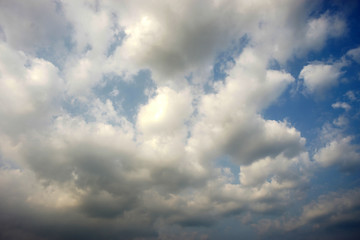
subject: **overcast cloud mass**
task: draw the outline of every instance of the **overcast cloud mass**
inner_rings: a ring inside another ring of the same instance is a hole
[[[0,239],[33,240],[56,239],[296,239],[357,239],[360,234],[360,39],[359,18],[360,6],[358,1],[254,0],[103,0],[0,0]]]

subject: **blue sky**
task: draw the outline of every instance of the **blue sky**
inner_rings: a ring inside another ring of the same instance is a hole
[[[0,3],[0,239],[7,239],[324,239],[355,239],[360,233],[360,75],[359,71],[360,57],[359,1],[257,1],[227,0],[141,1],[43,0],[15,1],[5,0]]]

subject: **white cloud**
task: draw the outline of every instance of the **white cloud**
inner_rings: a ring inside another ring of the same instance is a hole
[[[333,108],[341,108],[345,110],[345,111],[349,111],[351,108],[351,107],[348,103],[344,102],[337,102],[331,105]]]
[[[258,112],[275,100],[294,79],[290,74],[281,71],[267,70],[265,65],[253,49],[247,49],[238,59],[234,69],[230,71],[225,83],[220,85],[214,94],[192,91],[191,87],[177,90],[166,87],[159,87],[154,96],[150,97],[148,103],[139,108],[136,126],[117,113],[111,100],[102,101],[97,98],[88,102],[87,120],[80,116],[74,117],[64,114],[55,118],[53,123],[35,132],[30,132],[14,142],[8,141],[6,136],[2,136],[1,147],[13,150],[1,151],[4,157],[10,159],[18,165],[35,174],[34,184],[39,184],[39,179],[49,182],[49,189],[55,197],[61,195],[64,199],[58,203],[45,200],[39,201],[46,192],[41,190],[32,194],[19,189],[19,194],[24,194],[23,199],[31,199],[26,202],[24,216],[32,207],[41,205],[46,213],[52,208],[51,216],[59,215],[56,205],[72,211],[71,218],[78,216],[82,222],[89,222],[91,217],[99,219],[114,219],[121,223],[116,229],[129,228],[125,223],[130,216],[137,220],[131,223],[142,224],[146,221],[164,221],[167,225],[178,224],[184,226],[197,224],[204,225],[211,224],[219,218],[241,210],[261,213],[277,210],[289,203],[289,197],[295,187],[305,183],[308,179],[299,169],[306,166],[307,157],[296,157],[303,152],[304,140],[298,131],[287,123],[263,119]],[[231,183],[233,176],[230,170],[213,167],[212,163],[218,156],[232,154],[235,164],[257,164],[272,157],[283,167],[261,176],[242,169],[247,179],[254,179],[251,183],[237,184]],[[40,221],[42,212],[32,217]],[[148,217],[141,215],[144,211],[148,213]],[[192,136],[188,140],[188,131]],[[273,175],[270,182],[266,180]],[[145,223],[144,228],[150,227]]]
[[[189,118],[192,113],[192,96],[188,89],[181,92],[177,92],[167,87],[157,88],[157,93],[155,97],[149,100],[148,104],[141,107],[139,110],[137,122],[139,130],[143,133],[145,138],[148,136],[151,137],[155,135],[161,136],[165,136],[175,134],[180,130],[184,128],[185,122]]]
[[[307,181],[307,175],[309,170],[310,162],[306,153],[304,153],[298,157],[292,158],[287,158],[281,154],[274,158],[268,157],[259,160],[255,162],[248,166],[240,166],[240,181],[242,185],[249,186],[258,186],[259,184],[263,184],[267,182],[277,181],[278,182],[285,187],[289,187],[291,188],[299,184],[302,184],[304,180]]]
[[[300,78],[304,79],[304,84],[307,90],[311,93],[319,94],[323,94],[327,90],[339,84],[339,78],[342,73],[339,66],[334,65],[319,63],[314,63],[316,64],[311,64],[304,66],[299,75],[299,79]]]
[[[305,53],[310,50],[321,48],[329,37],[339,37],[344,33],[346,26],[345,22],[340,17],[326,14],[310,22],[305,21],[307,10],[303,3],[278,1],[270,2],[256,1],[249,4],[245,1],[220,1],[216,2],[198,1],[183,1],[179,3],[170,3],[166,1],[158,1],[139,5],[137,1],[133,1],[124,5],[110,4],[111,8],[119,11],[119,22],[122,22],[126,36],[122,45],[117,48],[110,64],[116,73],[124,72],[118,66],[122,63],[126,68],[127,74],[136,72],[136,68],[151,68],[154,80],[161,83],[181,80],[183,76],[191,72],[201,71],[209,66],[219,52],[225,51],[233,39],[238,39],[246,34],[259,49],[268,55],[283,62],[295,52]],[[192,12],[196,9],[196,13]]]
[[[330,166],[336,164],[340,165],[343,168],[347,170],[351,170],[354,166],[358,166],[360,163],[360,159],[359,146],[355,144],[351,143],[353,138],[349,136],[342,138],[333,140],[324,147],[318,150],[314,157],[315,160],[325,167]]]
[[[72,35],[76,51],[82,53],[90,50],[89,55],[105,54],[112,40],[114,34],[118,30],[111,20],[111,16],[107,9],[103,9],[96,2],[84,0],[76,1],[68,1],[64,0],[62,4],[63,11],[67,19],[73,27],[74,34]]]
[[[351,57],[352,59],[358,63],[360,63],[360,47],[357,48],[356,48],[349,50],[346,54],[346,55]]]
[[[108,99],[104,102],[98,99],[96,99],[92,102],[93,106],[90,110],[90,111],[89,115],[95,118],[96,121],[104,123],[117,124],[121,123],[124,119],[120,116],[119,115],[115,109],[112,101]]]
[[[116,88],[115,88],[111,91],[110,95],[113,97],[115,97],[119,95],[119,90]]]
[[[73,96],[77,96],[90,95],[91,91],[91,88],[95,86],[102,79],[103,73],[102,66],[101,62],[105,59],[100,58],[96,59],[86,58],[87,57],[80,59],[69,59],[67,63],[68,67],[66,69],[66,75],[65,73],[66,78],[68,93]]]
[[[228,216],[247,214],[272,214],[276,216],[285,211],[308,182],[312,172],[304,137],[289,121],[267,119],[262,115],[264,110],[276,101],[296,79],[283,69],[286,61],[309,51],[322,49],[328,38],[341,36],[345,32],[346,24],[339,16],[327,13],[313,19],[308,18],[313,6],[300,1],[191,1],[52,1],[32,0],[27,2],[1,1],[0,9],[0,170],[0,211],[0,226],[8,226],[6,236],[18,239],[18,233],[25,239],[71,238],[75,235],[88,239],[155,237],[159,229],[177,226],[208,226]],[[145,69],[151,74],[154,91],[147,94],[147,102],[137,107],[134,123],[121,114],[116,98],[127,90],[115,81],[135,81],[142,76],[133,77]],[[351,137],[329,138],[329,144],[315,154],[314,159],[325,166],[338,163],[348,167],[358,163],[358,149],[351,142]],[[309,91],[315,93],[336,85],[341,74],[341,64],[309,64],[299,73]],[[231,54],[233,63],[225,71],[225,79],[213,82],[211,77],[215,60],[221,53],[233,48],[245,35],[248,41],[242,50]],[[219,159],[230,157],[231,167],[218,166]],[[279,61],[279,70],[269,69],[269,61]],[[348,105],[339,102],[332,106],[349,109]],[[103,93],[93,90],[101,84]],[[241,169],[238,177],[236,173],[233,168]],[[59,227],[70,231],[58,231]]]
[[[337,119],[336,118],[333,122],[334,125],[340,128],[346,128],[349,124],[349,119],[343,115],[339,116]]]
[[[359,167],[360,161],[360,146],[356,143],[355,136],[350,134],[346,131],[349,126],[349,119],[345,115],[341,115],[334,120],[332,124],[328,123],[324,124],[321,132],[319,135],[322,145],[314,152],[313,158],[320,166],[325,167],[333,166],[334,165],[338,167],[342,170],[348,172],[355,171]]]
[[[198,119],[193,126],[192,135],[189,141],[190,148],[210,155],[222,153],[229,154],[239,163],[250,163],[255,160],[270,155],[275,156],[281,152],[285,151],[290,155],[298,153],[302,148],[305,141],[295,129],[288,127],[286,123],[274,121],[267,121],[257,114],[262,108],[268,105],[294,80],[291,75],[283,72],[271,70],[267,71],[261,58],[251,49],[245,49],[234,66],[224,84],[218,84],[218,89],[217,93],[205,95],[201,98],[198,109]]]
[[[308,51],[318,51],[322,49],[329,38],[333,38],[340,37],[346,33],[347,28],[346,23],[342,17],[337,15],[332,15],[325,13],[318,17],[309,19],[307,15],[309,10],[315,6],[308,2],[304,5],[305,2],[292,2],[274,1],[266,3],[259,1],[256,9],[260,11],[266,11],[266,17],[259,16],[258,29],[254,28],[248,34],[252,37],[258,48],[267,53],[281,63],[285,63],[290,58],[294,56],[303,57]]]
[[[347,29],[345,21],[340,17],[336,15],[332,16],[326,13],[316,19],[313,19],[308,22],[308,28],[306,32],[306,40],[309,45],[316,49],[322,48],[326,41],[330,37],[338,37],[344,34]]]
[[[204,1],[183,1],[178,3],[165,1],[145,2],[132,1],[125,4],[125,6],[113,3],[114,7],[120,11],[119,17],[126,34],[123,44],[117,48],[114,54],[113,64],[124,63],[132,73],[137,68],[151,68],[155,82],[161,82],[182,79],[185,74],[192,71],[198,71],[199,68],[208,66],[214,59],[215,55],[218,51],[225,50],[231,39],[241,37],[241,33],[238,25],[244,25],[239,21],[236,22],[235,18],[223,18],[228,14],[234,15],[234,10],[228,6],[236,3],[230,3],[220,2],[216,5],[210,2]],[[233,25],[235,29],[226,28],[229,24]]]
[[[3,120],[0,125],[3,131],[16,132],[21,132],[27,129],[36,128],[50,121],[51,114],[59,113],[58,107],[62,99],[64,87],[63,81],[60,77],[58,68],[51,63],[45,60],[37,58],[33,58],[24,54],[23,52],[12,49],[8,44],[0,43],[0,72],[1,70],[0,80],[2,84],[0,91],[0,116]]]

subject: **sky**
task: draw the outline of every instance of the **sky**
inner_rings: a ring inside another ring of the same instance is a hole
[[[356,239],[360,234],[360,54],[360,1],[262,0],[102,0],[0,0],[0,239],[18,240],[107,239],[161,240],[184,239]]]

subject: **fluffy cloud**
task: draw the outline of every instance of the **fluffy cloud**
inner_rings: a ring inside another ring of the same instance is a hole
[[[1,70],[0,80],[2,84],[0,91],[0,116],[2,120],[0,124],[2,131],[14,133],[20,133],[25,130],[39,127],[49,122],[49,118],[53,114],[59,113],[59,104],[63,97],[64,83],[59,74],[58,68],[51,63],[43,59],[35,58],[25,55],[23,52],[14,50],[7,43],[0,43],[0,72]]]
[[[325,13],[316,18],[308,18],[307,13],[308,9],[304,6],[304,2],[294,2],[275,1],[264,4],[259,1],[259,8],[265,7],[261,10],[266,12],[266,17],[260,17],[258,32],[253,30],[249,34],[253,37],[254,41],[262,51],[266,52],[275,59],[283,63],[293,56],[302,56],[309,51],[318,51],[322,49],[329,38],[334,38],[342,36],[346,31],[347,27],[345,21],[339,16]]]
[[[305,53],[310,50],[321,49],[324,44],[329,37],[340,37],[345,31],[346,25],[341,17],[325,14],[308,22],[305,21],[307,10],[302,3],[278,1],[268,2],[257,1],[251,4],[244,1],[218,1],[214,2],[200,1],[184,1],[175,4],[164,1],[141,3],[134,1],[130,3],[125,1],[120,3],[110,2],[96,6],[103,11],[111,12],[116,11],[115,25],[122,30],[125,36],[117,46],[108,63],[108,69],[122,75],[136,74],[138,68],[151,68],[155,82],[169,84],[169,81],[181,81],[184,75],[194,72],[206,72],[218,54],[228,49],[234,39],[239,39],[246,35],[262,50],[279,61],[284,62],[295,52]]]
[[[250,163],[255,160],[266,156],[267,155],[275,156],[283,151],[288,155],[296,154],[300,151],[305,140],[301,138],[300,134],[293,128],[288,127],[286,123],[265,120],[257,114],[261,109],[271,103],[286,87],[290,83],[294,80],[291,75],[283,72],[271,70],[266,71],[264,67],[264,61],[251,49],[245,49],[237,61],[237,65],[230,71],[225,83],[220,83],[216,85],[217,93],[207,95],[203,96],[199,104],[198,122],[194,124],[191,137],[189,141],[191,149],[197,149],[207,154],[214,152],[229,154],[234,158],[234,161],[241,163]]]
[[[322,143],[319,147],[315,152],[313,156],[314,160],[323,167],[328,167],[334,165],[338,167],[342,170],[347,172],[356,171],[360,163],[360,159],[359,146],[355,140],[355,135],[352,133],[350,134],[346,131],[349,127],[349,118],[345,115],[341,115],[336,119],[334,120],[332,124],[328,123],[324,124],[320,135],[319,136]]]
[[[1,239],[102,239],[113,238],[128,239],[165,237],[171,229],[214,225],[229,217],[240,217],[252,226],[258,226],[263,215],[277,217],[286,212],[289,206],[302,197],[316,165],[310,161],[305,139],[300,131],[288,119],[269,119],[264,116],[264,111],[278,100],[296,80],[285,68],[286,61],[324,47],[328,38],[339,37],[346,31],[346,22],[339,16],[328,13],[311,15],[316,6],[300,1],[192,1],[49,1],[34,0],[25,3],[6,1],[0,2],[0,181]],[[358,164],[359,152],[351,137],[330,137],[325,147],[316,152],[313,158],[323,166],[338,164],[347,168]],[[304,67],[300,74],[308,90],[313,93],[321,92],[337,84],[341,73],[341,64],[313,64]],[[119,81],[137,81],[142,70],[147,70],[152,81],[152,89],[145,89],[147,101],[134,103],[132,107],[136,112],[133,121],[122,115],[120,103],[127,90]],[[214,81],[212,72],[219,55],[229,51],[229,59],[224,59],[224,79]],[[301,222],[313,220],[307,212],[321,207],[313,205],[305,209]],[[348,109],[345,103],[337,102],[332,107]],[[237,46],[239,39],[248,39],[244,46]],[[278,68],[270,68],[272,62],[280,63]],[[227,158],[230,166],[218,163]],[[194,238],[208,235],[193,234]],[[348,56],[356,56],[350,51]]]
[[[353,138],[350,136],[339,139],[336,139],[327,144],[324,148],[319,149],[319,151],[314,155],[314,159],[320,163],[321,165],[326,167],[331,165],[338,164],[345,169],[349,170],[355,166],[359,165],[360,159],[359,146],[352,144],[351,142]]]
[[[186,120],[188,120],[192,112],[192,96],[190,92],[186,90],[182,92],[177,92],[169,88],[165,87],[157,89],[157,94],[152,100],[151,98],[147,105],[141,107],[138,114],[138,128],[144,135],[144,137],[156,135],[170,135],[172,134],[177,135],[177,132],[183,128]]]
[[[255,162],[248,166],[240,166],[240,182],[244,185],[256,186],[264,183],[267,181],[276,181],[280,183],[279,186],[281,185],[291,187],[295,185],[300,184],[301,180],[301,175],[305,181],[306,179],[306,171],[308,171],[308,167],[311,165],[309,160],[307,154],[304,153],[298,157],[290,159],[285,157],[281,154],[274,158],[268,157],[259,160]]]
[[[310,93],[314,93],[323,94],[324,92],[332,87],[337,86],[339,82],[339,78],[341,75],[341,69],[339,66],[327,64],[319,63],[314,63],[316,64],[311,64],[304,66],[299,75],[299,78],[304,79],[304,84],[306,88]]]
[[[309,45],[315,48],[321,48],[329,37],[336,37],[340,36],[346,32],[346,24],[341,17],[336,15],[332,16],[326,13],[316,19],[312,19],[308,24],[308,28],[306,32],[306,40]]]
[[[298,172],[307,164],[307,157],[295,157],[302,152],[305,141],[296,130],[285,122],[265,120],[257,113],[276,98],[294,80],[288,73],[266,69],[262,61],[257,65],[258,56],[249,48],[239,57],[235,66],[224,83],[215,87],[216,93],[205,94],[193,92],[188,89],[176,90],[166,87],[159,88],[146,104],[140,107],[136,125],[129,122],[116,111],[111,100],[103,101],[96,99],[89,103],[86,119],[79,116],[62,115],[55,118],[52,123],[35,132],[30,132],[13,142],[4,135],[1,142],[2,156],[24,169],[24,174],[19,170],[2,169],[2,175],[7,179],[5,186],[16,184],[14,174],[31,182],[38,190],[32,192],[22,189],[17,190],[16,197],[24,207],[24,211],[16,213],[26,219],[28,213],[35,205],[45,208],[39,214],[30,213],[36,221],[46,225],[43,220],[43,214],[50,219],[59,215],[59,211],[72,211],[71,217],[89,225],[93,218],[120,223],[118,227],[97,225],[97,234],[103,234],[107,231],[132,231],[126,223],[130,217],[136,219],[136,224],[142,224],[144,230],[138,234],[144,236],[151,233],[151,222],[162,222],[167,225],[176,224],[183,226],[211,225],[221,216],[232,215],[232,212],[244,211],[265,212],[277,211],[287,204],[293,187],[306,183],[308,179]],[[263,175],[254,173],[245,167],[241,169],[241,184],[233,184],[234,174],[228,169],[214,168],[212,163],[219,156],[230,154],[237,165],[253,163],[252,171],[258,171],[256,165],[262,163],[262,158],[276,158],[272,162],[282,164],[282,170]],[[61,218],[49,224],[62,225],[65,220]],[[5,233],[12,237],[15,230],[11,227]],[[53,236],[54,232],[38,234],[45,237]],[[24,221],[25,228],[35,228]],[[47,191],[53,194],[43,198]],[[16,211],[7,211],[12,217]],[[74,231],[82,227],[75,224]],[[257,180],[245,182],[244,178]],[[243,96],[235,102],[235,96]],[[248,63],[256,64],[249,69]],[[262,93],[255,97],[252,92]],[[291,168],[298,169],[290,174]],[[243,86],[251,90],[245,92]],[[252,139],[245,142],[241,139]]]

